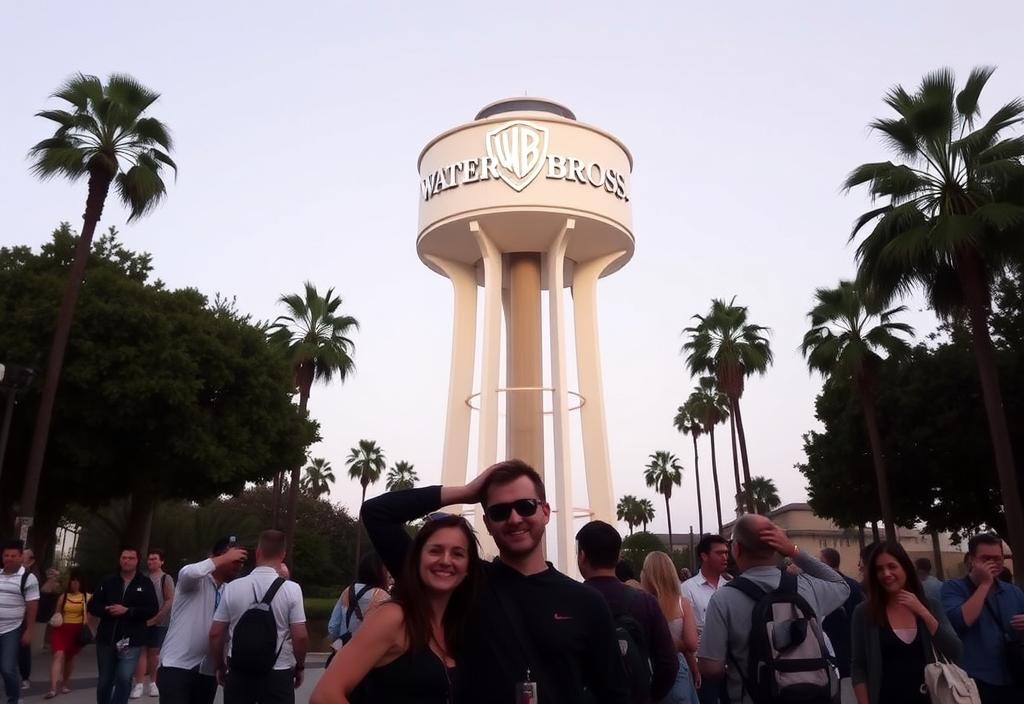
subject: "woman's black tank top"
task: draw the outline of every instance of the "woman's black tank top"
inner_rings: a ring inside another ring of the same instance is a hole
[[[427,650],[409,650],[391,663],[373,669],[353,692],[349,700],[355,704],[452,704],[454,687],[455,668],[446,668],[440,658],[433,651]]]
[[[879,631],[882,666],[882,675],[879,693],[879,704],[929,704],[929,698],[921,689],[924,682],[924,669],[926,661],[920,635],[908,644],[901,640],[886,623]]]

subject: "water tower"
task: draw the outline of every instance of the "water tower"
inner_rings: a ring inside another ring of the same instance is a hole
[[[419,156],[420,191],[417,251],[425,265],[451,280],[454,290],[453,342],[442,470],[443,484],[463,484],[468,476],[472,413],[479,413],[475,473],[500,459],[518,457],[541,471],[549,490],[553,487],[559,568],[574,570],[574,515],[615,521],[601,372],[596,308],[598,279],[620,269],[634,254],[630,198],[631,153],[616,137],[596,127],[577,121],[573,112],[556,102],[532,98],[510,98],[484,107],[473,121],[445,131],[428,143]],[[579,411],[589,508],[573,508],[569,413]],[[569,389],[566,343],[571,304],[578,389]],[[544,351],[543,307],[548,313],[548,355]],[[499,418],[504,415],[504,447],[499,447]],[[550,437],[545,437],[545,414],[551,414]],[[545,448],[553,457],[553,466],[545,467]],[[486,537],[478,515],[478,533]]]

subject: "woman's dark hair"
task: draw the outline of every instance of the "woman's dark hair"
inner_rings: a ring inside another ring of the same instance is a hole
[[[66,592],[70,590],[71,582],[74,581],[79,581],[79,590],[82,594],[87,592],[84,576],[78,568],[70,570],[68,578]]]
[[[428,649],[432,636],[430,600],[420,574],[419,568],[422,552],[429,539],[438,531],[445,528],[458,528],[466,535],[468,549],[467,575],[451,596],[443,618],[446,646],[449,654],[459,653],[470,609],[476,599],[482,576],[481,562],[476,534],[462,516],[448,515],[427,520],[417,534],[406,556],[401,575],[395,575],[396,580],[391,599],[402,607],[410,649]]]
[[[616,577],[619,581],[624,583],[631,580],[636,581],[635,571],[631,563],[628,560],[622,559],[617,562],[615,569],[615,573]]]
[[[887,623],[886,607],[887,593],[882,586],[877,574],[876,563],[879,556],[883,554],[891,555],[900,564],[906,575],[905,590],[915,595],[921,603],[928,607],[929,603],[924,593],[919,576],[913,563],[906,551],[900,544],[892,541],[884,541],[876,545],[865,562],[865,582],[867,598],[867,607],[874,621],[879,625]]]
[[[385,567],[377,552],[369,552],[361,557],[356,576],[356,582],[375,588],[387,588],[387,583]]]

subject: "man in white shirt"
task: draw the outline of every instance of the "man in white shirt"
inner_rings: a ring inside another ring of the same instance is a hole
[[[237,579],[225,587],[209,633],[211,660],[217,665],[217,679],[224,687],[224,704],[294,704],[294,690],[302,684],[308,640],[301,588],[297,583],[278,576],[285,555],[285,539],[282,531],[268,530],[261,534],[256,551],[256,567],[249,576]],[[259,605],[278,580],[283,580],[270,602],[269,609],[276,625],[277,635],[274,645],[276,656],[272,669],[264,674],[242,673],[232,669],[230,656],[225,660],[225,653],[234,653],[232,640],[240,619],[250,608]]]
[[[704,627],[707,609],[712,596],[730,580],[727,574],[729,555],[729,547],[727,541],[719,535],[709,534],[702,537],[696,548],[701,562],[700,569],[696,575],[682,583],[682,593],[693,605],[699,640]],[[717,704],[719,699],[720,681],[703,679],[697,694],[701,704]]]
[[[21,678],[18,661],[20,649],[31,645],[32,630],[39,604],[39,587],[37,578],[23,567],[23,548],[19,540],[4,544],[2,551],[3,568],[0,572],[0,669],[7,697],[8,704],[18,704],[21,690]]]
[[[157,676],[162,704],[212,704],[216,694],[215,664],[209,659],[209,643],[208,636],[215,612],[220,602],[224,583],[234,579],[243,567],[247,554],[244,549],[235,546],[233,538],[226,537],[216,542],[208,559],[184,567],[180,570],[172,604],[169,625],[160,654],[160,665]]]

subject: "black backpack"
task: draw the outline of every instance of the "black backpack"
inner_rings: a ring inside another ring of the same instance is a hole
[[[339,636],[343,646],[347,644],[352,639],[353,635],[351,631],[351,620],[353,615],[356,615],[361,622],[364,618],[363,613],[358,602],[372,587],[372,585],[365,585],[357,592],[355,592],[355,585],[351,584],[349,590],[349,605],[346,610],[345,621],[346,632]]]
[[[730,654],[730,659],[742,678],[743,686],[755,704],[831,704],[839,701],[838,675],[830,661],[818,619],[806,599],[798,593],[796,576],[782,570],[779,587],[773,591],[767,591],[751,580],[741,577],[732,580],[726,586],[737,589],[755,602],[752,613],[748,663],[741,665]]]
[[[635,704],[644,704],[650,701],[650,691],[652,672],[649,657],[649,650],[643,627],[629,612],[630,606],[639,595],[634,588],[626,587],[625,598],[620,611],[613,614],[616,637],[626,672],[631,701]]]
[[[286,579],[278,577],[272,584],[261,600],[255,601],[242,615],[234,628],[231,640],[231,650],[230,665],[232,670],[236,670],[252,676],[264,675],[271,672],[282,647],[277,647],[277,623],[270,604]],[[254,599],[256,598],[254,586]]]

